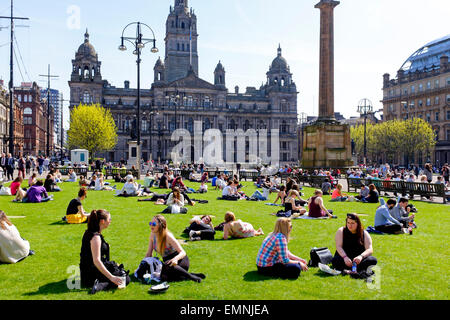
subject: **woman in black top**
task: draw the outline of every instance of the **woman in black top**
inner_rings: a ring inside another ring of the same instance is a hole
[[[113,288],[122,284],[122,278],[112,275],[105,266],[105,263],[109,261],[110,257],[109,246],[101,234],[104,229],[108,228],[111,222],[111,214],[105,210],[93,210],[90,215],[88,221],[88,227],[83,236],[80,257],[80,268],[81,284],[86,287],[94,286],[92,293],[102,290]],[[130,281],[129,276],[127,276],[126,283],[127,285]]]
[[[377,264],[377,259],[372,256],[373,251],[372,244],[372,240],[369,233],[365,231],[357,214],[349,213],[346,219],[346,226],[339,228],[335,236],[336,246],[336,252],[332,260],[333,268],[340,271],[352,269],[353,262],[357,264],[357,272],[366,271],[369,266]]]
[[[57,185],[52,175],[50,174],[48,174],[44,183],[44,188],[45,188],[47,192],[54,192],[61,191],[61,190]]]
[[[371,203],[378,203],[379,201],[379,194],[374,184],[370,184],[369,187],[369,195],[361,200],[364,202]]]

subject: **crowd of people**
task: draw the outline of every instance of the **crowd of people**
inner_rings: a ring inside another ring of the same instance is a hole
[[[291,253],[288,248],[292,230],[292,219],[304,216],[311,218],[337,218],[324,204],[323,195],[330,196],[330,202],[360,201],[364,203],[380,203],[375,213],[374,229],[378,232],[390,234],[409,233],[416,227],[414,213],[408,199],[402,196],[384,201],[373,183],[362,186],[359,194],[353,197],[342,191],[343,186],[337,181],[342,173],[338,170],[315,170],[311,172],[288,167],[280,168],[280,172],[322,176],[326,177],[320,189],[316,189],[311,197],[303,199],[302,189],[293,178],[287,177],[284,184],[278,177],[260,176],[254,184],[258,190],[246,196],[238,175],[221,173],[211,178],[201,165],[191,169],[201,175],[190,174],[189,180],[200,183],[199,189],[195,190],[185,184],[182,177],[165,165],[162,175],[147,172],[142,185],[136,182],[141,177],[134,177],[130,170],[124,178],[118,176],[114,178],[116,182],[125,183],[120,190],[108,183],[100,169],[95,171],[89,179],[85,176],[78,177],[73,170],[69,170],[69,178],[65,181],[57,169],[46,168],[43,161],[42,172],[33,173],[28,180],[28,188],[21,188],[26,173],[19,170],[19,174],[10,185],[11,194],[15,196],[14,202],[45,202],[54,199],[49,193],[61,191],[60,182],[78,183],[80,187],[76,197],[69,202],[63,221],[72,224],[86,224],[87,228],[81,240],[80,265],[81,284],[91,289],[91,293],[127,285],[130,281],[129,273],[110,258],[110,248],[101,233],[111,225],[111,215],[106,209],[98,209],[87,212],[83,207],[83,202],[90,191],[116,191],[116,196],[139,197],[137,201],[151,201],[158,205],[165,205],[162,214],[187,214],[187,205],[195,206],[197,200],[191,198],[193,194],[208,193],[208,184],[222,195],[217,199],[228,201],[269,201],[270,193],[276,193],[275,201],[268,204],[284,206],[277,214],[274,230],[265,237],[256,256],[257,272],[264,276],[297,279],[302,272],[308,271],[307,261]],[[160,213],[150,220],[149,241],[147,252],[139,268],[159,255],[162,260],[155,278],[161,281],[175,281],[188,280],[199,282],[206,278],[206,274],[191,272],[189,259],[181,244],[169,230],[167,220]],[[377,264],[377,260],[373,255],[372,239],[356,213],[348,213],[344,225],[338,229],[334,238],[336,250],[331,262],[332,267],[344,274],[367,273],[370,267]],[[233,212],[226,211],[222,222],[214,228],[211,215],[195,216],[189,220],[189,224],[184,231],[191,241],[214,240],[218,231],[223,232],[223,239],[240,239],[265,235],[262,228],[256,228],[250,223],[237,218]],[[15,263],[34,253],[27,241],[22,239],[19,233],[4,212],[0,210],[0,262]],[[415,175],[405,170],[397,171],[386,166],[373,170],[351,170],[347,172],[349,178],[368,177],[375,179],[414,179]],[[448,166],[444,167],[438,182],[448,186]],[[429,177],[427,170],[433,169],[426,166],[423,172],[426,182],[431,183],[434,176]],[[4,244],[7,240],[10,246],[20,248],[9,252]],[[48,170],[45,181],[37,177]],[[4,163],[9,161],[6,155]]]

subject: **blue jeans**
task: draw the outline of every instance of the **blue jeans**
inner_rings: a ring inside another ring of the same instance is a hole
[[[39,175],[41,175],[43,172],[43,167],[41,164],[38,168]]]
[[[267,198],[263,196],[263,194],[259,191],[257,189],[251,197],[255,198],[261,201],[264,201],[269,200]]]
[[[338,197],[334,199],[329,200],[332,202],[343,202],[347,200],[349,198],[345,197]]]

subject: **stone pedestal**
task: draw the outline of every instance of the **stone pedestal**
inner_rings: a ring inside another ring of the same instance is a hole
[[[332,123],[318,122],[314,124],[303,127],[303,147],[302,168],[308,169],[319,168],[347,168],[353,165],[351,150],[350,126],[346,124]]]
[[[141,155],[140,151],[141,151],[137,144],[137,141],[130,141],[128,142],[129,148],[129,156],[127,162],[127,166],[129,170],[133,165],[134,165],[136,169],[140,171],[140,163]]]

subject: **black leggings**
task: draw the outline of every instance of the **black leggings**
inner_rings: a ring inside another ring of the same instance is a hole
[[[382,233],[394,234],[402,230],[402,225],[396,224],[391,224],[389,225],[380,225],[375,227],[376,230],[379,231],[384,232]]]
[[[179,253],[175,252],[163,258],[164,263],[163,264],[161,272],[161,281],[177,281],[190,280],[198,282],[202,281],[201,280],[202,274],[194,273],[188,273],[189,265],[189,259],[187,254],[183,259],[179,260],[177,265],[173,266],[168,266],[165,262],[175,257]]]
[[[369,256],[365,258],[357,265],[357,272],[366,271],[369,266],[375,265],[377,264],[377,260],[374,256]],[[336,252],[332,260],[332,264],[333,268],[337,270],[342,271],[345,269],[351,269],[351,267],[348,267],[345,263],[343,258]]]
[[[195,222],[193,222],[188,228],[189,230],[198,231],[200,232],[199,238],[200,236],[201,240],[214,240],[215,231],[214,229],[206,228],[199,224]]]
[[[287,264],[277,263],[272,266],[268,267],[263,267],[257,266],[258,272],[259,273],[266,276],[275,277],[279,277],[283,279],[297,279],[299,276],[301,272],[301,267],[298,263],[293,264],[289,263]]]

